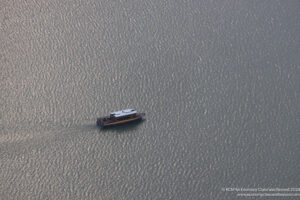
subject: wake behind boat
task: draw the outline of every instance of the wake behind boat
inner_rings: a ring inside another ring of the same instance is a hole
[[[101,127],[108,127],[116,125],[128,123],[130,122],[142,120],[145,115],[145,113],[138,113],[136,110],[132,109],[127,109],[123,110],[117,111],[110,113],[110,115],[105,117],[97,118],[97,125],[99,125]]]

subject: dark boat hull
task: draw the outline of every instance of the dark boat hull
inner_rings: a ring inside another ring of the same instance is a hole
[[[97,124],[99,127],[103,128],[118,127],[124,126],[132,124],[135,124],[140,122],[144,119],[140,118],[132,121],[121,123],[116,124],[102,125],[98,123]]]

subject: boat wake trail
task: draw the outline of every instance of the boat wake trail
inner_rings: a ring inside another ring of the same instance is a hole
[[[97,131],[98,129],[94,121],[90,120],[84,120],[79,123],[75,121],[69,120],[63,120],[59,122],[45,121],[47,122],[31,122],[33,121],[22,122],[0,126],[0,144],[20,143],[32,140],[37,140],[43,138],[47,138],[55,136],[62,136],[68,134],[79,134],[85,132]]]

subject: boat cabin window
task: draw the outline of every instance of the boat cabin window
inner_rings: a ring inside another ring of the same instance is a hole
[[[131,115],[129,115],[127,116],[119,117],[116,119],[120,120],[124,120],[129,119],[133,116]]]

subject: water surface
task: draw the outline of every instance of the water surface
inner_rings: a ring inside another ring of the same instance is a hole
[[[74,0],[62,1],[3,1],[0,11],[0,199],[235,199],[235,193],[221,191],[225,187],[263,188],[280,187],[284,188],[299,187],[299,123],[300,61],[299,57],[300,5],[298,0],[284,1],[164,1],[152,0],[143,2],[135,1],[78,1]],[[105,130],[96,127],[95,118],[123,108],[133,108],[146,113],[146,120],[139,124]]]

